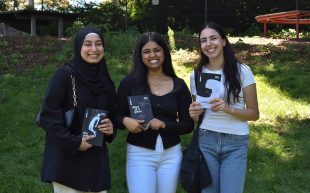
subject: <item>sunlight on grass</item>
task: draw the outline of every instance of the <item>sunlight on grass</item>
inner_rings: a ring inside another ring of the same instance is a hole
[[[298,117],[301,119],[310,118],[310,105],[305,102],[300,101],[287,96],[287,94],[279,89],[268,84],[268,80],[263,76],[255,76],[257,83],[258,99],[259,103],[260,113],[260,118],[258,123],[265,122],[274,123],[276,117],[279,116],[294,117]]]

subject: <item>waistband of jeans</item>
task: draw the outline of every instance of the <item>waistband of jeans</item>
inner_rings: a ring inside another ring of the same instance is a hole
[[[228,133],[220,132],[207,129],[203,128],[199,128],[200,131],[206,132],[212,134],[219,134],[223,135],[236,136],[249,136],[249,134],[244,135],[240,135]]]

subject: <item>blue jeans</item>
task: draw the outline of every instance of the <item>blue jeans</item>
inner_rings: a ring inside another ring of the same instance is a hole
[[[212,184],[209,186],[203,189],[201,193],[242,193],[244,185],[246,171],[247,157],[248,148],[249,140],[249,135],[237,135],[221,133],[203,129],[200,129],[199,134],[199,145],[202,152],[206,160],[211,174],[212,180]]]

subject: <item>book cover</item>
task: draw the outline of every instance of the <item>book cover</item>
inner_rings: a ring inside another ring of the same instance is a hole
[[[197,92],[196,101],[199,102],[202,106],[204,108],[208,109],[213,104],[209,104],[210,99],[218,98],[220,97],[221,79],[221,74],[205,73],[200,73],[198,79],[196,87]]]
[[[94,137],[93,139],[89,140],[88,141],[89,144],[93,144],[92,145],[101,147],[103,145],[103,141],[104,135],[101,131],[98,130],[98,126],[103,119],[107,118],[107,111],[98,109],[86,108],[85,111],[83,119],[82,130],[82,136],[93,135]]]
[[[133,118],[139,120],[144,120],[143,127],[147,129],[147,125],[152,118],[153,120],[153,114],[150,99],[149,95],[137,95],[135,96],[128,96],[128,101],[130,112],[131,118]]]

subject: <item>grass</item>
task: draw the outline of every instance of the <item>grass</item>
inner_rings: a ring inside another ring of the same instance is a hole
[[[309,87],[310,57],[310,44],[300,43],[283,44],[276,46],[271,44],[265,45],[236,44],[232,45],[241,59],[250,65],[256,77],[261,118],[255,122],[250,122],[251,129],[249,154],[245,189],[245,193],[305,193],[310,191],[310,168],[309,164],[310,156],[310,91]],[[34,118],[40,106],[49,78],[56,68],[70,57],[71,50],[71,41],[43,37],[30,39],[26,38],[0,39],[0,159],[0,193],[37,193],[52,192],[51,186],[40,182],[40,171],[44,141],[44,131],[34,125]],[[112,78],[117,85],[131,67],[131,54],[137,37],[136,33],[126,34],[111,33],[106,35],[106,42],[107,60]],[[126,193],[125,166],[126,146],[125,139],[126,131],[119,131],[116,140],[109,145],[112,171],[112,189],[109,193]],[[182,41],[176,40],[176,47],[180,49],[173,53],[174,66],[178,75],[188,83],[193,64],[197,63],[197,51],[194,42],[183,37]],[[182,139],[182,146],[186,145],[190,139],[190,135],[184,135]],[[185,193],[179,186],[178,193]],[[180,41],[186,46],[179,45]]]

